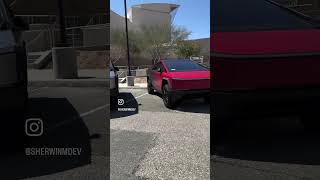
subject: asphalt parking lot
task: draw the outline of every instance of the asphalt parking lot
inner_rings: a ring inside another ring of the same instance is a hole
[[[211,165],[212,178],[216,180],[304,180],[316,180],[320,179],[320,144],[318,143],[320,135],[306,133],[298,117],[279,117],[275,118],[265,118],[239,121],[233,124],[230,129],[229,137],[225,139],[223,144],[218,148],[217,155],[212,157]]]
[[[117,107],[111,111],[111,118],[110,122],[111,134],[110,138],[111,152],[111,179],[206,179],[210,179],[210,153],[209,149],[210,135],[209,129],[210,113],[210,109],[209,105],[204,103],[202,99],[195,99],[182,102],[175,111],[165,108],[161,98],[156,95],[149,95],[145,89],[123,89],[120,94],[119,99],[123,99],[123,105]]]
[[[95,179],[106,179],[109,173],[108,170],[109,166],[107,162],[109,153],[107,128],[109,128],[109,122],[107,121],[109,113],[109,96],[108,91],[104,88],[47,87],[29,87],[29,118],[40,118],[43,122],[43,134],[38,137],[27,137],[27,148],[76,148],[81,149],[81,153],[77,155],[50,156],[28,156],[23,152],[11,152],[1,153],[0,158],[1,178],[4,179]]]

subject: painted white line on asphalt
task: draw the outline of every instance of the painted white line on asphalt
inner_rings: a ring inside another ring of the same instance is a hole
[[[139,96],[135,97],[135,99],[138,99],[148,94],[149,93],[145,93]]]
[[[91,114],[101,110],[110,106],[110,104],[106,104],[106,105],[101,106],[91,110],[84,113],[80,114],[80,118],[82,118],[87,116]],[[68,120],[62,121],[64,122],[59,123],[55,126],[53,127],[55,128],[52,128],[53,129],[59,128],[59,127],[64,125],[70,123],[75,120],[79,118],[78,117],[74,117],[74,118]],[[138,96],[134,98],[134,99],[138,99],[148,94],[149,93],[145,93],[143,94]],[[131,102],[133,99],[131,100],[130,100],[126,102]],[[51,128],[50,129],[51,130]]]
[[[96,112],[103,109],[108,107],[109,105],[110,107],[110,104],[106,104],[106,105],[101,106],[97,108],[91,110],[87,112],[80,114],[80,116],[81,118]]]
[[[43,89],[48,89],[48,87],[43,87],[35,89],[29,91],[29,93],[34,93]]]
[[[108,107],[109,106],[111,105],[108,104],[101,106],[97,108],[91,110],[87,112],[80,114],[79,118],[78,116],[75,116],[70,119],[68,119],[57,124],[53,127],[48,129],[47,131],[49,131],[49,132],[54,130],[62,126],[73,122],[74,121],[89,115],[103,109]]]
[[[129,100],[124,103],[128,103],[140,98],[148,94],[149,93],[145,93],[139,96],[133,98],[135,99],[133,99]]]

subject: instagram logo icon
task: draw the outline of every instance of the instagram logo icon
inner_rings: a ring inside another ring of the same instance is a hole
[[[37,136],[41,136],[43,133],[43,123],[42,119],[36,118],[33,118],[26,120],[25,127],[25,131],[26,135],[33,137]]]

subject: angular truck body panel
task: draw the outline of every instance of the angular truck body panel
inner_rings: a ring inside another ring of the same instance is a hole
[[[289,87],[314,86],[320,85],[320,30],[300,30],[298,31],[283,31],[253,32],[219,33],[213,34],[213,41],[212,68],[215,75],[215,80],[213,86],[214,90],[243,90],[272,88]]]
[[[210,71],[196,71],[192,72],[177,72],[171,73],[171,78],[172,82],[171,82],[173,91],[174,90],[189,90],[206,89],[210,89]]]

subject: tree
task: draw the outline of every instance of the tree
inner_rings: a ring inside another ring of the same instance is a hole
[[[122,58],[126,57],[127,54],[126,53],[127,46],[126,45],[126,36],[125,31],[117,29],[111,29],[110,38],[110,60],[114,63],[118,61]],[[137,38],[139,35],[137,32],[133,31],[129,31],[129,40],[130,54],[134,55],[133,56],[140,53],[140,51],[141,51],[137,45]]]
[[[178,42],[181,42],[187,39],[191,32],[187,31],[185,28],[172,25],[157,25],[155,26],[141,26],[140,30],[134,31],[129,31],[129,39],[130,53],[133,57],[136,55],[147,55],[151,57],[153,64],[161,59],[166,57],[170,51],[174,50]],[[115,62],[126,56],[126,39],[125,32],[118,29],[111,29],[110,54],[110,58],[112,62]]]
[[[180,58],[185,58],[183,59],[189,58],[193,56],[199,56],[200,52],[200,46],[197,44],[193,42],[180,41],[182,42],[178,42],[176,48],[176,52],[175,50],[176,55]]]
[[[110,38],[110,59],[112,63],[115,63],[125,56],[125,49],[126,51],[125,42],[125,32],[117,29],[111,29]]]
[[[159,61],[160,59],[165,58],[169,51],[173,49],[177,42],[187,39],[191,32],[187,31],[185,28],[179,27],[172,25],[157,25],[155,26],[142,26],[139,35],[137,33],[137,42],[139,47],[138,49],[144,50],[147,54],[151,56],[153,64]]]

